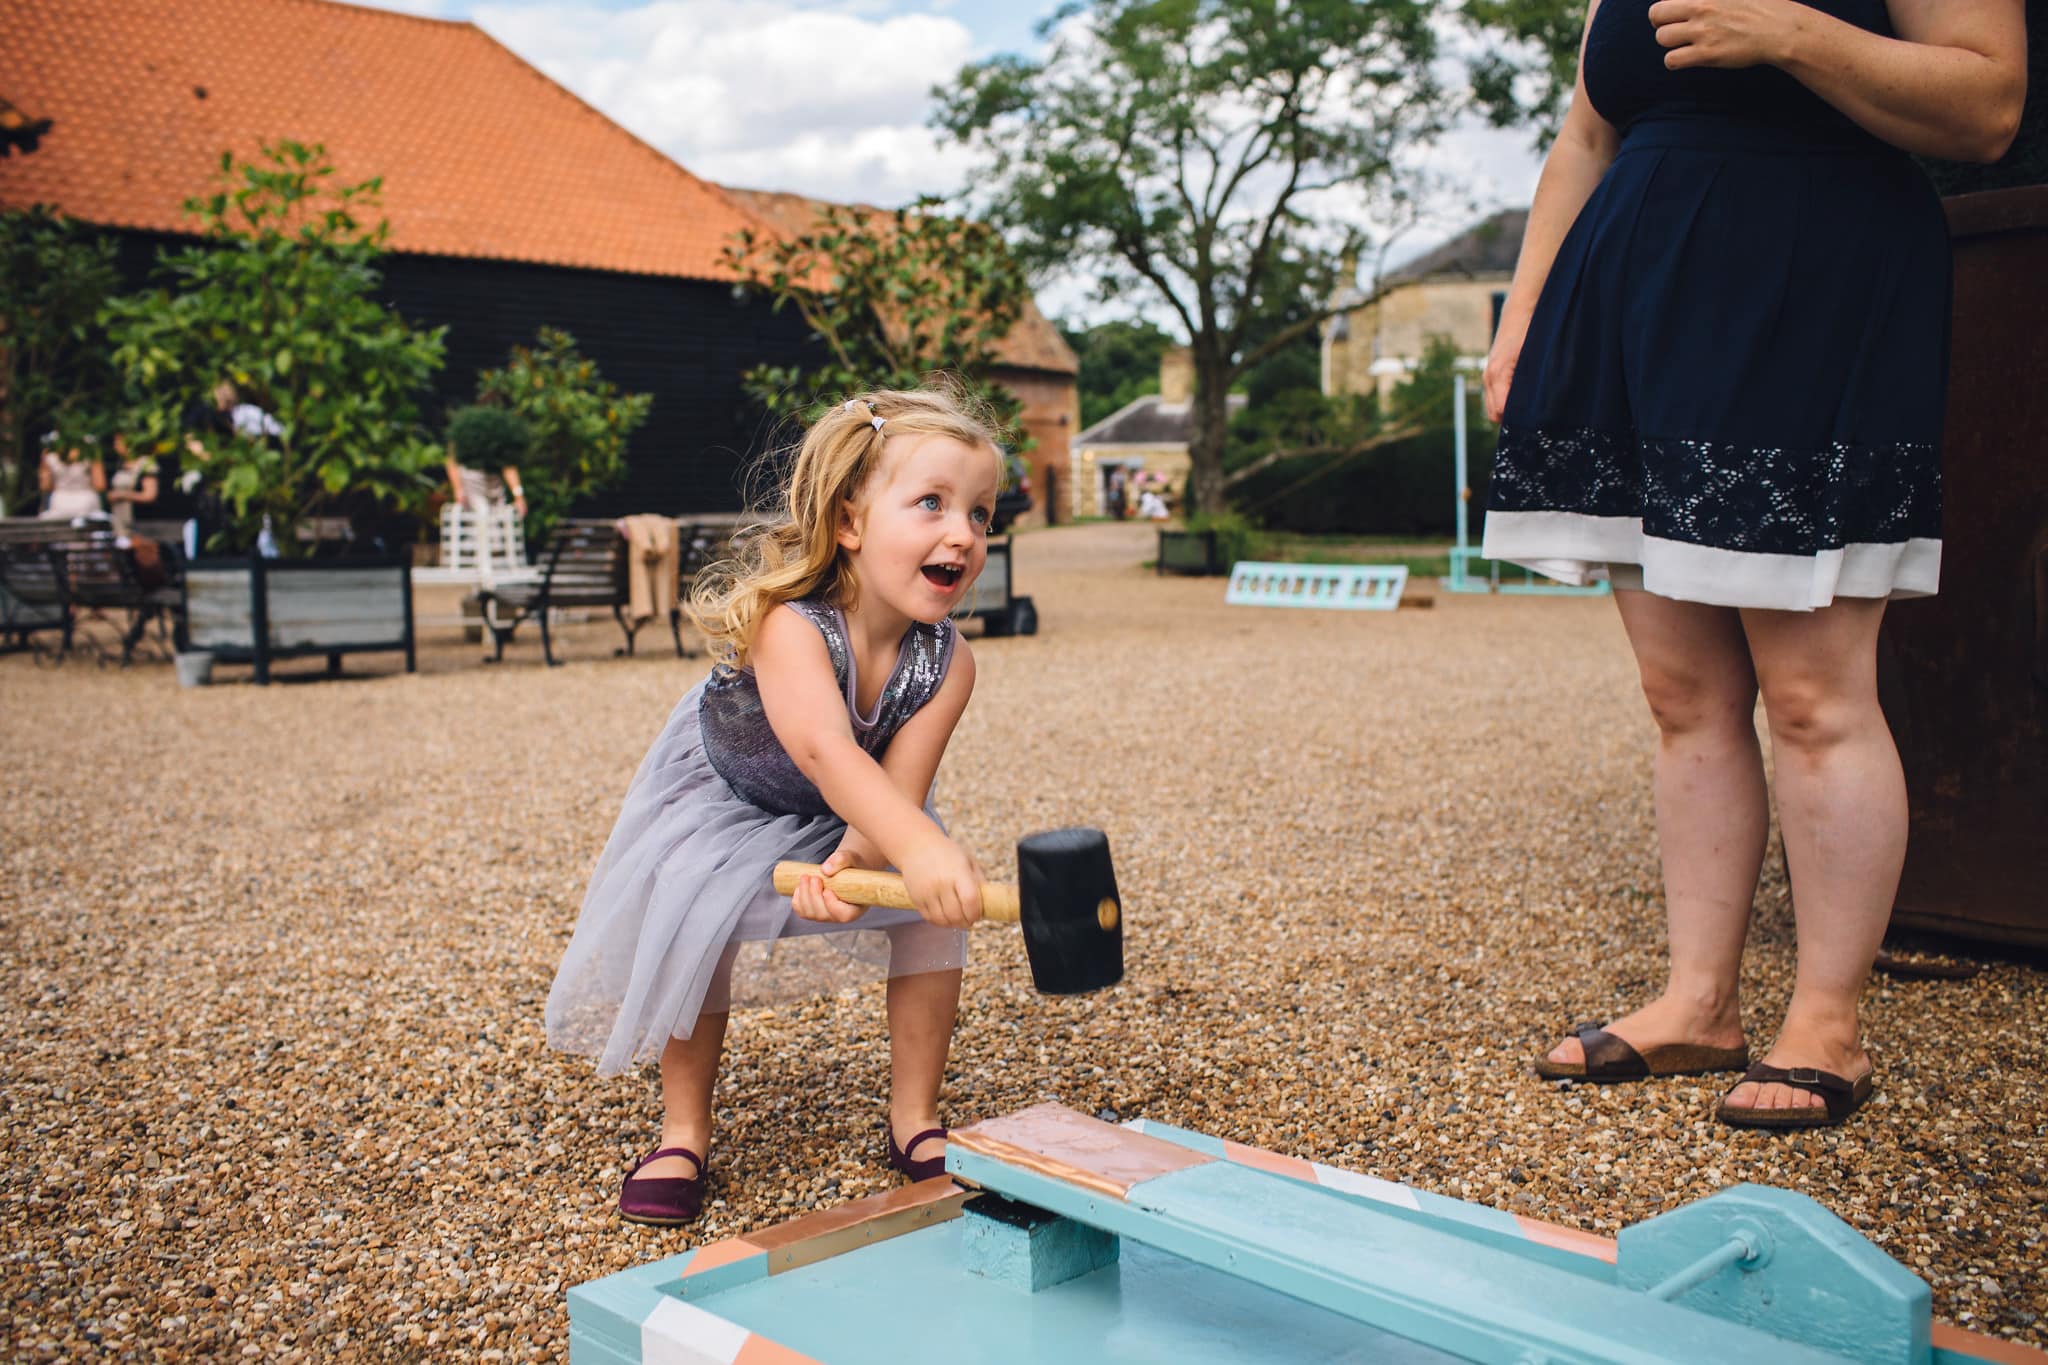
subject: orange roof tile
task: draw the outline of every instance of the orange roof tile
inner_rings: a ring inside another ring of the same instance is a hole
[[[381,175],[392,249],[413,253],[502,259],[626,272],[725,280],[720,249],[751,218],[723,193],[604,117],[470,23],[427,19],[328,0],[5,0],[0,5],[0,96],[54,121],[36,154],[0,159],[0,208],[50,202],[75,218],[110,227],[192,231],[181,202],[212,187],[220,153],[254,154],[262,142],[287,139],[325,143],[343,184]]]
[[[1078,373],[1078,358],[1033,300],[1027,298],[1017,323],[997,345],[995,359],[1003,365],[1072,375]],[[728,186],[723,190],[769,230],[793,237],[810,231],[830,202],[791,193],[742,189]],[[844,205],[871,213],[891,212],[869,205]]]

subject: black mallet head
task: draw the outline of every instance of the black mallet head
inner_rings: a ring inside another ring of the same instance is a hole
[[[1081,994],[1114,985],[1124,977],[1122,914],[1106,834],[1093,828],[1069,828],[1031,835],[1018,844],[1019,920],[1034,984],[1041,993],[1062,995]]]

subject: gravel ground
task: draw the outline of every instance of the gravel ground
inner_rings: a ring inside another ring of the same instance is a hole
[[[5,998],[0,1354],[17,1357],[560,1358],[569,1285],[889,1186],[877,1139],[887,1074],[879,986],[735,1016],[721,1089],[711,1208],[694,1228],[664,1233],[618,1223],[610,1207],[625,1164],[655,1133],[655,1078],[606,1081],[543,1046],[540,1006],[630,772],[676,698],[705,668],[652,646],[615,661],[609,623],[569,631],[570,667],[541,669],[534,643],[493,669],[450,628],[427,643],[421,671],[301,685],[178,690],[163,662],[120,671],[0,658],[7,774],[0,824],[0,942]],[[1052,1099],[1107,1116],[1155,1118],[1605,1234],[1739,1180],[1784,1184],[1817,1197],[1930,1281],[1938,1317],[2048,1345],[2048,1168],[2039,1095],[2048,1071],[2048,979],[2036,964],[1997,958],[1968,982],[1875,979],[1865,1007],[1881,1087],[1867,1112],[1844,1130],[1778,1137],[1719,1128],[1707,1083],[1553,1090],[1526,1065],[1570,1021],[1622,1012],[1659,978],[1661,909],[1649,798],[1650,729],[1609,603],[1438,597],[1433,610],[1359,614],[1224,608],[1220,581],[1154,579],[1148,529],[1099,525],[1020,536],[1017,575],[1042,611],[1039,637],[977,644],[981,683],[942,776],[941,806],[986,865],[1000,866],[1019,834],[1069,822],[1110,830],[1131,924],[1127,983],[1097,998],[1036,998],[1012,933],[978,933],[944,1103],[955,1123]],[[1793,932],[1786,886],[1774,870],[1760,893],[1745,986],[1759,1046],[1789,990]]]

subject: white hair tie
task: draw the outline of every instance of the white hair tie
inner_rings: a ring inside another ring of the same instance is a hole
[[[873,430],[878,432],[883,429],[886,419],[873,413],[870,405],[869,424]],[[844,405],[845,411],[850,414],[854,413],[857,405],[861,404],[863,400],[847,400]]]

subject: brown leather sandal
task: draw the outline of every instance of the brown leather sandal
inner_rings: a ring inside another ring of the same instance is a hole
[[[1715,1113],[1721,1122],[1734,1126],[1776,1129],[1804,1129],[1839,1125],[1861,1108],[1874,1091],[1873,1072],[1867,1072],[1852,1082],[1840,1076],[1812,1068],[1780,1068],[1760,1062],[1748,1068],[1736,1087],[1748,1082],[1785,1084],[1821,1097],[1822,1107],[1763,1108],[1752,1106],[1730,1106],[1724,1096]]]
[[[1582,1044],[1584,1063],[1553,1062],[1546,1056],[1535,1061],[1536,1074],[1547,1080],[1570,1079],[1604,1084],[1642,1080],[1654,1077],[1697,1075],[1739,1070],[1748,1064],[1747,1047],[1721,1048],[1692,1044],[1668,1044],[1640,1052],[1621,1037],[1607,1032],[1602,1025],[1578,1024],[1571,1030]]]

